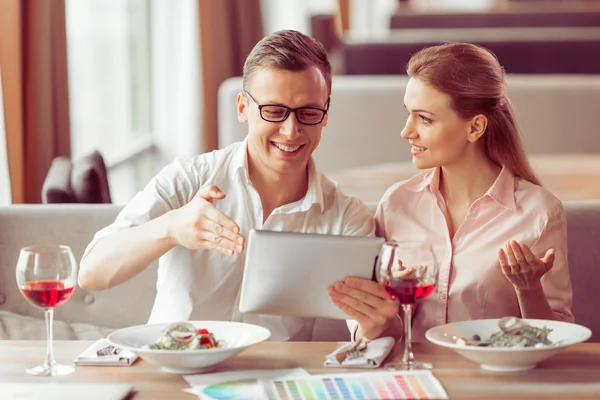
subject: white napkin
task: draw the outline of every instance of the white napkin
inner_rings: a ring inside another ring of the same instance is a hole
[[[100,350],[110,346],[110,342],[105,339],[101,339],[90,346],[74,360],[75,365],[88,366],[131,366],[138,358],[136,353],[126,350],[120,350],[118,354],[110,355],[104,355],[100,356],[96,353]]]
[[[346,352],[356,346],[356,343],[348,343],[338,349],[332,353],[327,355],[324,365],[328,367],[361,368],[378,368],[389,354],[395,344],[395,339],[391,337],[383,337],[369,342],[364,349],[358,352],[356,357],[344,357],[340,363],[338,355],[339,353]]]

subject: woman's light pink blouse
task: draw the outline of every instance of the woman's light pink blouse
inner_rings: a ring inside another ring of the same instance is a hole
[[[549,248],[555,248],[555,259],[553,268],[541,278],[545,294],[558,319],[572,322],[574,318],[571,312],[572,290],[567,261],[567,232],[565,214],[561,202],[545,189],[516,177],[504,167],[495,182],[485,195],[475,201],[469,209],[465,219],[455,232],[454,238],[450,238],[444,210],[445,204],[439,190],[440,168],[423,172],[406,181],[400,182],[390,188],[383,197],[376,212],[377,234],[389,240],[425,241],[430,244],[439,270],[438,282],[435,291],[418,305],[413,321],[413,341],[423,341],[426,330],[436,325],[465,320],[521,315],[515,291],[512,285],[503,274],[497,258],[497,252],[509,239],[527,244],[537,257],[542,257]]]

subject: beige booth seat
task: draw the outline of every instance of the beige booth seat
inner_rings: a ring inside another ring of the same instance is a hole
[[[115,205],[97,205],[67,204],[63,205],[29,205],[0,207],[0,339],[43,339],[45,332],[42,311],[31,306],[19,292],[15,279],[15,268],[20,248],[33,244],[66,244],[72,247],[78,260],[95,232],[112,221],[122,207]],[[88,292],[78,288],[71,299],[55,311],[55,339],[94,339],[101,338],[113,329],[146,323],[155,297],[156,269],[153,265],[143,273],[121,286],[102,292]],[[597,289],[600,275],[600,201],[588,202],[565,202],[569,234],[569,260],[574,292],[573,309],[577,322],[591,328],[593,332],[592,341],[600,341],[600,293]],[[344,341],[350,339],[344,321],[319,320],[313,332],[313,340],[326,341]]]
[[[0,208],[0,339],[41,339],[45,337],[45,330],[43,322],[43,311],[34,307],[24,300],[18,289],[15,278],[15,270],[20,248],[34,244],[65,244],[71,247],[78,262],[87,245],[98,230],[112,222],[122,207],[115,205],[59,204],[48,205],[16,205]],[[77,288],[69,301],[55,310],[55,339],[97,339],[116,328],[147,323],[155,293],[156,267],[151,267],[134,279],[114,289],[101,292],[90,292]],[[20,319],[14,314],[30,317]]]
[[[328,126],[324,128],[321,142],[315,153],[315,159],[319,168],[325,173],[385,163],[407,161],[411,159],[408,143],[399,136],[408,114],[402,104],[408,77],[396,75],[391,76],[334,76]],[[508,77],[508,94],[516,109],[517,119],[522,129],[527,152],[536,154],[579,153],[600,153],[600,127],[597,120],[600,115],[600,75],[565,76],[561,75],[513,75]],[[235,99],[242,86],[241,78],[236,77],[226,81],[221,85],[219,93],[219,148],[243,139],[247,132],[247,125],[237,122]]]

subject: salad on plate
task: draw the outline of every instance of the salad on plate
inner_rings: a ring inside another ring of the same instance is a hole
[[[540,328],[529,325],[524,321],[515,317],[506,317],[501,319],[498,323],[500,330],[494,333],[487,339],[482,339],[480,335],[475,334],[471,339],[459,338],[456,341],[457,344],[467,346],[525,348],[529,347],[540,348],[547,347],[555,344],[547,338],[552,330],[546,327]]]
[[[180,350],[185,351],[207,349],[220,348],[225,346],[224,341],[220,341],[215,338],[214,334],[205,329],[198,329],[189,323],[182,322],[175,323],[168,327],[162,336],[153,344],[147,347],[151,349],[168,350]]]

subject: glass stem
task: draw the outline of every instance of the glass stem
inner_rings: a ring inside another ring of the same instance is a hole
[[[402,308],[404,316],[404,335],[405,347],[403,356],[402,363],[406,365],[412,365],[414,361],[414,356],[412,351],[411,342],[411,330],[412,308],[412,304],[402,304]]]
[[[50,369],[55,364],[53,352],[53,310],[54,309],[50,308],[45,310],[46,333],[47,345],[47,351],[46,364]]]

